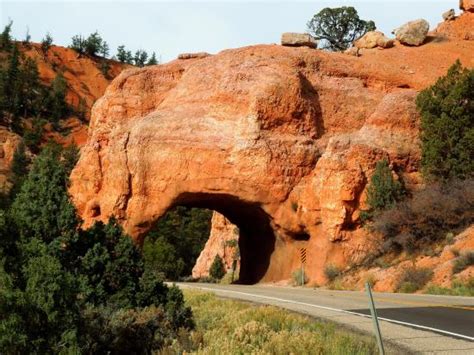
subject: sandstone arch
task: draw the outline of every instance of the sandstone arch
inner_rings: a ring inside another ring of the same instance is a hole
[[[417,183],[418,141],[418,117],[414,103],[415,89],[426,83],[408,74],[400,73],[396,55],[390,54],[383,69],[365,59],[307,49],[275,46],[255,46],[221,52],[209,57],[176,61],[163,65],[123,72],[108,88],[105,95],[94,105],[88,141],[72,174],[71,196],[86,224],[115,215],[133,237],[139,241],[154,221],[176,204],[208,207],[220,211],[241,225],[257,216],[252,228],[270,228],[275,239],[269,255],[268,267],[261,273],[248,273],[248,281],[287,279],[299,265],[298,248],[303,245],[308,247],[308,269],[311,280],[322,283],[324,263],[331,262],[344,266],[361,258],[370,251],[370,241],[359,227],[358,212],[363,203],[365,185],[378,158],[389,157],[393,168],[411,184]],[[431,66],[425,63],[426,77],[434,79],[441,66],[437,62]],[[252,243],[258,243],[257,233],[249,233],[254,236],[243,239],[249,251],[265,249],[261,247],[252,249]],[[265,251],[247,258],[258,266],[258,258],[265,259]],[[409,64],[411,57],[404,54],[402,59]]]

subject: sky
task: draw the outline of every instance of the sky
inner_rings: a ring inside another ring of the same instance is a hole
[[[28,28],[33,41],[39,42],[47,32],[51,33],[55,44],[66,46],[70,44],[72,36],[78,34],[87,35],[97,30],[108,43],[114,55],[116,47],[123,44],[132,51],[143,49],[151,53],[155,51],[163,63],[176,58],[179,53],[204,51],[212,54],[225,49],[255,44],[279,43],[282,32],[305,32],[307,21],[324,7],[353,6],[357,9],[360,17],[365,20],[374,20],[378,29],[389,35],[392,30],[405,22],[420,18],[427,19],[432,28],[442,21],[441,14],[452,7],[459,13],[458,0],[419,0],[365,1],[361,0],[345,1],[292,1],[280,2],[267,0],[255,1],[157,1],[114,1],[110,0],[94,1],[10,1],[0,0],[0,16],[2,28],[8,23],[9,19],[13,20],[13,36],[18,39],[23,39]]]

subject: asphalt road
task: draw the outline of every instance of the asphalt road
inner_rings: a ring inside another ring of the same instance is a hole
[[[425,353],[474,354],[474,297],[464,297],[379,293],[374,293],[374,298],[379,318],[383,338],[386,342],[411,351]],[[181,288],[197,288],[215,293],[220,296],[267,304],[274,305],[336,322],[359,331],[373,333],[373,327],[368,306],[368,299],[365,292],[351,291],[335,291],[318,289],[256,285],[249,286],[239,285],[227,285],[184,283],[178,283]]]

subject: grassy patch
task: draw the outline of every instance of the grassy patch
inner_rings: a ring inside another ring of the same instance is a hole
[[[428,268],[421,268],[411,267],[404,270],[399,279],[397,287],[397,292],[408,293],[412,293],[417,291],[422,288],[430,281],[433,276],[433,271]]]
[[[258,306],[247,303],[229,300],[222,300],[211,294],[195,291],[185,290],[184,294],[188,305],[192,307],[196,323],[196,329],[189,337],[189,341],[194,342],[192,351],[198,354],[302,354],[310,353],[321,354],[373,354],[377,353],[375,344],[370,338],[345,331],[333,324],[317,321],[313,319],[271,306]],[[169,349],[180,351],[181,349]]]
[[[425,293],[431,294],[442,295],[465,296],[474,296],[474,278],[471,278],[464,282],[460,281],[453,281],[451,288],[447,288],[433,285],[428,286]]]

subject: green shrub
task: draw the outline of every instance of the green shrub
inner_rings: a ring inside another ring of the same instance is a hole
[[[294,271],[293,270],[292,277],[293,285],[298,286],[302,286],[308,282],[308,280],[307,273],[302,270],[304,269],[300,268]]]
[[[417,106],[421,114],[422,170],[425,175],[437,179],[464,178],[472,177],[474,169],[474,69],[463,68],[458,60],[454,65],[450,67],[446,76],[442,77],[432,86],[420,92],[416,100]]]
[[[456,280],[452,282],[451,288],[442,287],[433,285],[428,286],[425,293],[432,294],[442,295],[465,296],[474,296],[474,276],[465,281]]]
[[[378,212],[394,206],[394,204],[402,198],[404,194],[403,186],[399,181],[395,180],[393,176],[387,160],[384,159],[376,163],[375,171],[370,180],[370,182],[367,188],[367,203],[369,210],[364,212],[361,216],[362,219],[368,219],[376,212]]]
[[[324,273],[326,277],[329,281],[333,281],[341,274],[341,270],[336,266],[331,264],[327,264],[324,269]]]
[[[454,275],[464,270],[468,267],[472,265],[474,265],[474,250],[471,250],[464,252],[453,261],[453,267],[452,271]]]
[[[223,278],[226,273],[225,266],[221,257],[217,254],[216,255],[211,266],[209,270],[209,275],[213,278],[217,280],[221,280]]]
[[[408,293],[412,293],[417,291],[422,288],[430,281],[433,276],[433,272],[430,268],[425,268],[409,267],[403,271],[398,281],[396,289],[397,292]]]

